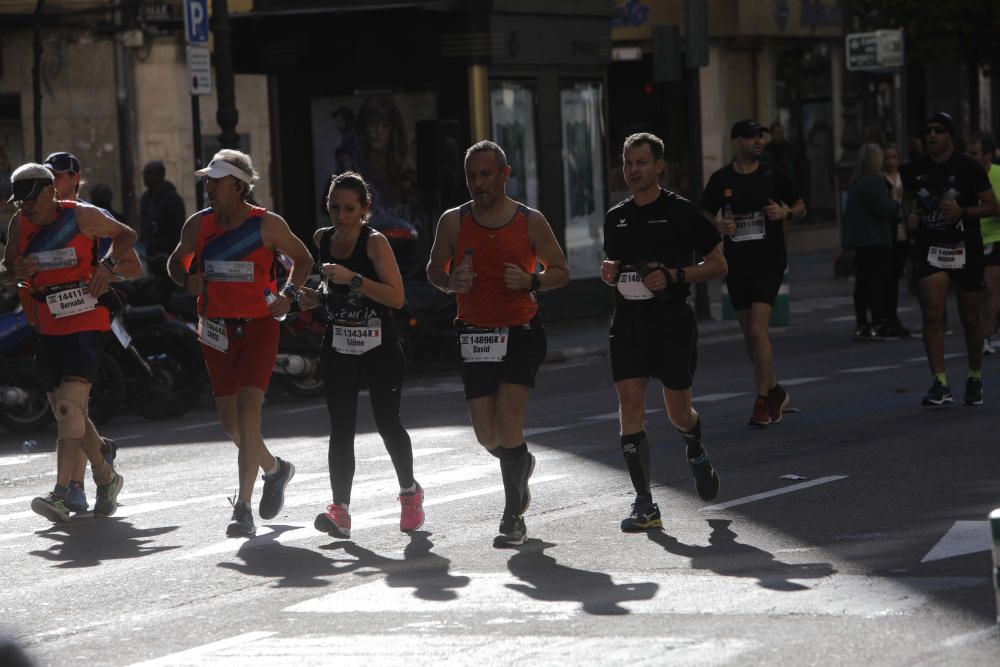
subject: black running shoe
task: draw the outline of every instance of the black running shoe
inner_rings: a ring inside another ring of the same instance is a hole
[[[227,537],[254,537],[256,530],[251,510],[248,504],[242,501],[234,501],[234,499],[230,499],[233,509],[231,523],[227,526],[226,533]]]
[[[97,490],[97,496],[93,511],[95,515],[112,516],[117,510],[118,505],[117,498],[123,486],[124,480],[121,474],[114,472],[110,482],[103,485],[98,485]]]
[[[624,532],[640,532],[650,528],[662,526],[661,514],[656,504],[651,501],[638,496],[631,506],[630,515],[621,522],[621,530]]]
[[[713,467],[709,459],[707,450],[703,450],[702,454],[698,458],[688,460],[694,477],[696,492],[701,499],[707,501],[713,500],[717,497],[720,487],[720,478],[717,472]]]
[[[513,473],[514,480],[517,484],[519,496],[521,503],[519,514],[523,516],[530,504],[531,498],[530,488],[528,483],[535,467],[535,457],[528,451],[518,462]]]
[[[983,383],[981,378],[970,378],[967,379],[964,400],[964,404],[968,406],[978,406],[983,404]]]
[[[278,467],[278,471],[272,475],[265,474],[262,476],[264,483],[262,496],[259,505],[259,514],[262,519],[267,520],[273,519],[282,509],[284,501],[284,493],[287,483],[294,477],[295,471],[294,465],[275,456]]]
[[[500,548],[505,547],[522,545],[525,541],[527,533],[525,523],[523,517],[517,515],[505,514],[502,518],[499,528],[499,534],[494,540],[494,546]]]
[[[929,407],[940,407],[953,404],[954,402],[952,395],[948,386],[944,385],[936,379],[922,400],[922,406]]]

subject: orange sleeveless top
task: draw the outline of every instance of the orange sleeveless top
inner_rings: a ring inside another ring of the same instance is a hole
[[[528,209],[520,203],[510,222],[499,228],[487,228],[477,223],[472,212],[472,201],[460,206],[460,227],[452,267],[462,261],[468,248],[472,249],[473,270],[476,275],[469,293],[456,295],[458,320],[474,326],[485,327],[520,326],[530,322],[539,309],[534,293],[530,291],[511,291],[505,286],[503,278],[506,262],[513,263],[530,273],[534,271],[537,260],[528,235]]]
[[[198,298],[199,312],[208,318],[241,318],[254,319],[270,316],[264,296],[265,288],[276,294],[275,267],[275,253],[264,245],[262,237],[262,224],[267,211],[260,207],[252,207],[249,216],[239,227],[226,231],[221,228],[212,209],[202,211],[194,259],[198,263],[197,270],[205,273],[205,289]]]
[[[75,251],[75,265],[39,271],[28,281],[31,290],[73,283],[88,283],[98,259],[94,256],[96,241],[87,237],[79,230],[76,217],[76,201],[59,201],[55,222],[45,225],[35,225],[22,215],[19,222],[18,250],[20,255],[25,256],[41,252],[56,251],[71,248]],[[38,332],[45,335],[64,335],[86,331],[107,331],[110,327],[109,310],[100,305],[93,310],[59,318],[53,317],[46,303],[35,302],[34,306]]]

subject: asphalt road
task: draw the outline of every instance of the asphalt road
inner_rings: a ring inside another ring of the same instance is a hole
[[[248,665],[300,664],[569,665],[996,665],[999,655],[987,514],[1000,504],[999,451],[1000,360],[986,360],[986,405],[977,408],[960,406],[964,371],[960,335],[948,337],[949,369],[959,406],[927,411],[918,404],[930,381],[919,338],[892,343],[853,343],[849,299],[830,297],[795,304],[795,326],[775,332],[776,368],[798,411],[768,429],[746,427],[752,403],[751,373],[741,341],[720,327],[703,335],[695,392],[709,450],[722,476],[721,497],[709,505],[696,498],[680,440],[668,425],[654,386],[649,393],[647,432],[653,445],[654,496],[664,514],[664,529],[644,534],[622,534],[617,527],[633,497],[617,443],[617,408],[606,357],[590,355],[543,367],[528,413],[528,442],[537,459],[526,546],[505,551],[491,546],[503,501],[497,463],[474,444],[457,375],[412,376],[404,396],[404,419],[412,434],[417,478],[426,489],[427,522],[421,532],[399,533],[396,481],[363,399],[361,403],[351,541],[335,540],[311,528],[330,495],[326,464],[328,424],[324,403],[276,398],[265,406],[265,432],[270,448],[299,469],[278,519],[258,523],[258,537],[244,541],[224,537],[236,476],[236,455],[206,408],[166,424],[119,417],[105,431],[120,441],[119,467],[126,480],[120,511],[110,519],[81,518],[53,527],[28,510],[30,498],[52,487],[54,453],[21,453],[12,435],[0,434],[0,555],[5,563],[0,622],[41,664]]]

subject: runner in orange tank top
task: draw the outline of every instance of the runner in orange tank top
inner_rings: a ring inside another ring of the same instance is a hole
[[[546,351],[546,340],[535,293],[564,286],[570,280],[565,256],[544,215],[510,198],[505,190],[511,170],[502,147],[491,141],[481,141],[468,148],[465,157],[466,180],[472,201],[444,213],[440,218],[427,269],[428,280],[441,291],[457,294],[458,316],[456,321],[462,352],[462,376],[472,425],[479,443],[500,461],[506,501],[495,546],[522,545],[527,535],[523,516],[530,502],[529,480],[536,460],[528,451],[523,433],[523,422],[530,389]],[[536,263],[541,262],[543,271],[535,273]]]
[[[261,425],[263,400],[277,354],[279,325],[275,318],[283,318],[294,302],[313,262],[308,250],[279,215],[251,205],[247,200],[258,177],[249,155],[226,148],[215,155],[207,167],[195,173],[205,177],[205,189],[212,208],[195,213],[184,224],[179,242],[166,265],[171,278],[199,298],[199,334],[222,427],[238,448],[239,490],[233,504],[232,520],[226,531],[229,537],[251,537],[256,531],[250,505],[257,468],[263,470],[264,487],[258,513],[264,519],[273,519],[283,508],[285,487],[296,471],[292,464],[272,455],[263,441]],[[275,253],[281,251],[294,262],[286,284],[276,295],[272,268]],[[265,288],[273,298],[265,301]]]
[[[121,261],[134,255],[135,232],[92,206],[57,200],[52,172],[41,164],[28,163],[15,170],[11,177],[13,193],[10,199],[19,209],[9,225],[9,239],[0,268],[0,278],[18,277],[26,287],[22,293],[24,306],[34,312],[37,325],[39,366],[45,371],[50,389],[48,397],[57,421],[57,481],[52,493],[32,499],[31,510],[55,522],[68,522],[71,508],[66,504],[73,470],[73,454],[82,447],[90,461],[98,493],[93,513],[108,516],[115,513],[123,479],[103,457],[101,437],[87,415],[90,387],[99,363],[108,324],[108,310],[98,302],[113,281],[140,275],[139,263]],[[112,238],[110,250],[102,259],[96,252],[99,238]]]

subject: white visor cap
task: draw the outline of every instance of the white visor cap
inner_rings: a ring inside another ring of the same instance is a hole
[[[226,161],[218,159],[213,159],[205,168],[195,171],[195,174],[212,178],[221,178],[227,176],[232,176],[248,184],[252,184],[254,179],[253,175],[234,165]]]

